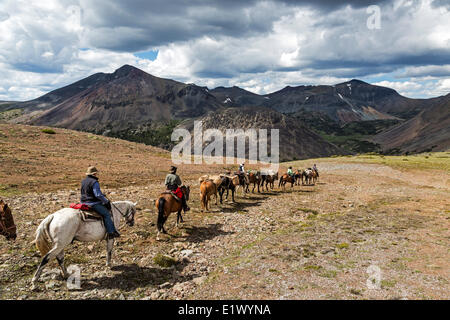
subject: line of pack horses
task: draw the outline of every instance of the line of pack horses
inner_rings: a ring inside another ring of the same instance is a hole
[[[214,176],[205,175],[199,178],[200,188],[200,195],[202,211],[209,211],[209,205],[212,196],[215,196],[215,205],[220,197],[220,203],[223,204],[223,196],[226,191],[226,200],[231,190],[232,197],[232,201],[235,202],[234,197],[238,190],[242,189],[243,196],[250,191],[250,186],[253,184],[252,193],[254,193],[256,187],[258,193],[266,191],[273,190],[275,186],[275,182],[279,180],[278,187],[285,191],[286,184],[290,183],[292,187],[302,185],[314,185],[319,177],[318,172],[309,168],[304,170],[300,169],[294,171],[292,175],[286,174],[281,175],[277,172],[253,171],[246,173],[236,172],[232,175],[231,172]]]
[[[64,264],[64,250],[72,241],[90,242],[94,241],[107,240],[107,266],[111,267],[111,261],[114,239],[107,239],[101,217],[90,221],[82,219],[79,210],[68,208],[64,208],[47,216],[38,226],[34,242],[43,257],[32,280],[32,289],[34,290],[44,267],[50,261],[56,258],[65,280],[69,275]],[[281,175],[277,172],[251,171],[247,173],[233,173],[229,172],[215,176],[203,176],[199,178],[200,188],[201,208],[208,211],[211,196],[215,196],[217,206],[218,194],[220,195],[220,203],[223,204],[223,196],[226,190],[226,200],[227,198],[231,189],[233,203],[235,202],[234,195],[241,187],[244,195],[249,192],[249,187],[253,184],[252,193],[256,187],[258,192],[275,188],[275,182],[279,180],[278,186],[284,189],[287,183],[291,183],[291,187],[302,184],[314,184],[318,177],[318,172],[310,169],[294,171],[292,175],[286,174]],[[163,192],[155,202],[158,213],[157,230],[158,228],[157,241],[161,232],[166,233],[164,225],[171,212],[177,212],[177,224],[183,221],[181,214],[182,209],[180,201],[176,200],[171,194]],[[130,201],[117,201],[112,203],[112,217],[117,229],[122,219],[128,225],[133,227],[137,204]],[[17,237],[16,229],[11,209],[4,201],[0,199],[0,234],[12,241]],[[190,190],[189,186],[182,186],[182,190],[188,201]]]

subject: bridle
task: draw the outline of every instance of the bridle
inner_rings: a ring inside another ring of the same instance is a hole
[[[126,221],[128,224],[129,220],[128,222],[129,217],[133,215],[133,214],[132,210],[130,210],[124,214],[112,201],[110,201],[111,205],[117,210]]]

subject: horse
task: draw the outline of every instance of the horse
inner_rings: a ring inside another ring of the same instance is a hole
[[[233,179],[233,184],[238,188],[236,189],[242,188],[242,195],[245,196],[248,191],[249,183],[249,179],[247,175],[245,173],[241,172],[235,172],[234,174],[237,178],[238,179]],[[227,192],[227,196],[228,198],[228,194]],[[236,191],[237,194],[237,189]]]
[[[85,242],[90,242],[103,240],[107,239],[107,259],[106,266],[111,268],[111,261],[114,238],[108,240],[103,220],[83,221],[82,216],[78,209],[64,208],[48,216],[41,222],[36,231],[35,244],[43,257],[39,266],[32,280],[32,290],[36,289],[36,284],[46,264],[53,259],[56,258],[61,269],[63,278],[67,278],[68,274],[64,264],[64,248],[75,240]],[[118,230],[121,218],[124,218],[128,226],[134,226],[134,218],[136,211],[136,203],[127,201],[112,202],[112,219],[116,228]]]
[[[233,191],[232,192],[232,202],[235,203],[235,199],[234,196],[236,189],[236,179],[239,183],[239,179],[237,176],[231,177],[226,175],[222,175],[221,178],[222,179],[220,184],[218,185],[218,189],[220,197],[220,203],[223,204],[222,198],[225,191],[226,189],[227,193],[226,198],[228,199],[229,190]]]
[[[305,170],[304,169],[303,175],[305,179],[305,183],[308,185],[316,184],[315,183],[317,177],[317,173],[313,170],[309,168]]]
[[[284,191],[285,191],[285,186],[287,182],[291,183],[291,188],[295,187],[294,186],[295,181],[295,177],[291,176],[288,174],[284,174],[284,175],[280,177],[279,186],[279,187],[282,186]]]
[[[257,186],[257,190],[259,194],[260,192],[260,185],[262,180],[261,175],[261,174],[258,170],[256,173],[252,172],[249,173],[248,178],[249,182],[247,186],[246,192],[249,192],[249,185],[253,183],[253,187],[252,192],[253,194],[256,186]]]
[[[158,232],[157,235],[156,240],[160,240],[159,239],[160,232],[167,233],[164,228],[164,224],[172,212],[177,212],[177,217],[176,224],[177,228],[180,223],[184,222],[181,214],[182,208],[182,203],[175,198],[171,192],[163,192],[160,196],[155,202],[156,209],[158,210],[157,228]],[[184,185],[180,187],[187,201],[189,200],[190,188],[189,186],[184,186]]]
[[[15,225],[11,210],[7,204],[2,200],[0,200],[0,235],[4,235],[6,239],[10,241],[14,241],[15,240],[17,236],[16,231],[16,225]]]
[[[261,175],[261,185],[264,192],[264,183],[266,187],[266,191],[270,191],[268,190],[268,186],[269,184],[272,190],[274,187],[274,183],[277,179],[278,181],[278,173],[277,171],[274,175],[272,171],[268,172],[262,172]]]
[[[295,185],[298,186],[300,185],[300,181],[301,182],[303,186],[303,170],[299,169],[294,172],[295,181]]]
[[[313,171],[314,171],[316,175],[315,180],[317,180],[318,182],[319,178],[319,173],[317,169],[313,169]]]
[[[210,198],[213,194],[215,197],[215,203],[217,207],[218,194],[217,196],[217,185],[213,182],[215,181],[209,179],[202,182],[201,181],[200,187],[201,203],[202,209],[202,213],[206,208],[206,211],[209,211],[208,206],[208,205],[210,201]]]

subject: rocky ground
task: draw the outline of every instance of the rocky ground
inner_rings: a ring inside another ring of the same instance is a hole
[[[162,182],[153,182],[121,188],[113,187],[105,189],[111,199],[139,201],[135,227],[122,227],[122,236],[115,245],[112,270],[105,267],[105,243],[74,243],[66,250],[66,265],[77,265],[81,270],[81,289],[69,289],[59,275],[56,260],[49,264],[37,291],[30,291],[30,280],[41,258],[31,243],[38,224],[47,215],[78,200],[78,189],[41,193],[9,195],[2,198],[12,207],[18,229],[18,239],[11,243],[0,237],[0,299],[450,299],[450,273],[449,262],[450,235],[449,170],[402,170],[385,165],[364,163],[344,163],[338,158],[317,162],[322,176],[315,186],[297,186],[284,192],[276,188],[272,191],[244,196],[239,192],[236,204],[213,205],[210,213],[200,212],[197,180],[192,179],[187,181],[192,186],[191,211],[184,216],[185,222],[179,229],[174,226],[176,215],[171,216],[166,224],[169,234],[164,236],[162,241],[156,241],[156,212],[153,201],[163,188]]]

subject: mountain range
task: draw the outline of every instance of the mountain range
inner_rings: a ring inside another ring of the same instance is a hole
[[[392,89],[369,84],[359,80],[353,80],[331,86],[324,85],[287,87],[269,94],[259,95],[238,87],[218,87],[214,89],[157,77],[129,65],[124,65],[113,73],[97,73],[67,86],[50,92],[36,99],[24,102],[0,104],[0,118],[10,122],[59,127],[107,135],[169,148],[174,144],[170,140],[171,131],[178,126],[184,126],[194,119],[202,119],[208,128],[280,128],[280,150],[284,150],[281,158],[285,160],[353,153],[361,151],[401,152],[421,152],[425,150],[444,150],[450,147],[449,126],[448,120],[450,109],[448,96],[429,99],[412,99],[402,96]]]

